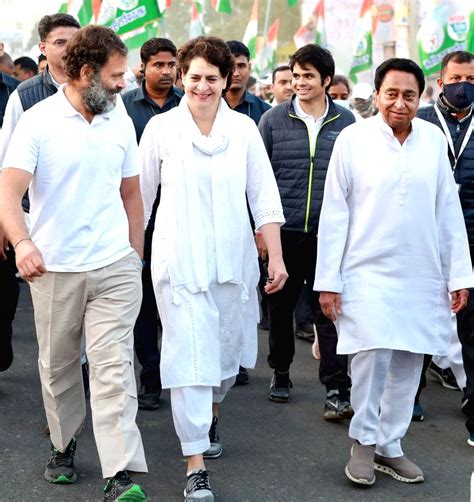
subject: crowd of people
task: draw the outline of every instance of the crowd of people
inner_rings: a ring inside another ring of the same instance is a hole
[[[412,420],[424,420],[420,397],[429,370],[447,387],[461,389],[469,446],[474,446],[474,309],[472,265],[474,261],[474,54],[464,51],[449,52],[442,60],[437,101],[425,89],[424,73],[413,60],[390,58],[376,68],[374,83],[351,84],[336,72],[331,52],[315,44],[304,45],[272,73],[271,83],[262,80],[260,97],[255,95],[249,49],[242,43],[205,35],[188,41],[179,49],[167,38],[151,38],[140,48],[141,68],[129,71],[126,46],[112,30],[98,25],[83,28],[68,13],[43,16],[38,27],[42,55],[38,63],[24,56],[13,61],[0,46],[0,115],[2,130],[0,193],[0,281],[4,294],[0,314],[0,371],[6,371],[13,362],[12,327],[19,295],[18,275],[29,283],[34,307],[40,380],[52,451],[43,476],[51,483],[66,484],[77,481],[73,459],[90,397],[94,434],[105,484],[104,501],[147,501],[145,490],[131,479],[130,473],[148,471],[137,419],[137,409],[158,410],[162,388],[169,389],[174,426],[186,461],[185,501],[214,501],[205,459],[217,459],[223,452],[218,430],[219,409],[234,384],[245,385],[257,359],[257,326],[269,333],[268,365],[273,371],[267,398],[276,403],[289,403],[293,385],[290,375],[295,349],[295,334],[313,343],[313,355],[319,359],[319,377],[327,392],[322,418],[335,422],[350,420],[349,435],[354,441],[344,473],[356,485],[373,485],[377,470],[405,483],[423,482],[423,470],[404,455],[401,444]],[[135,354],[141,366],[138,390],[134,370]]]

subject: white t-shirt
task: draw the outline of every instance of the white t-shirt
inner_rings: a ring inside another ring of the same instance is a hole
[[[132,121],[119,106],[107,113],[96,115],[90,124],[70,103],[64,94],[64,86],[60,86],[58,93],[42,101],[24,113],[17,124],[4,159],[3,168],[16,168],[25,170],[33,175],[30,185],[30,235],[42,253],[48,270],[59,272],[79,272],[97,269],[113,263],[132,252],[129,237],[128,221],[120,193],[122,178],[139,175],[136,138]]]
[[[318,133],[328,113],[329,109],[329,103],[326,98],[326,106],[324,114],[318,118],[308,114],[304,111],[301,105],[298,97],[296,97],[294,101],[295,114],[305,122],[308,129],[310,142],[310,151],[313,153]]]

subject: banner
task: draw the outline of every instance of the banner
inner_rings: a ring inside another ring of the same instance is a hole
[[[427,12],[418,32],[417,39],[420,65],[426,77],[440,72],[441,61],[446,54],[459,50],[474,52],[474,8],[471,3],[463,0],[440,0],[439,4]]]

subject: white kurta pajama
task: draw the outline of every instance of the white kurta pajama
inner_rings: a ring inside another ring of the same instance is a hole
[[[222,382],[237,375],[239,365],[254,367],[257,355],[257,329],[258,315],[257,286],[259,275],[256,247],[247,209],[246,195],[257,228],[268,223],[284,223],[279,193],[270,163],[257,128],[247,116],[231,111],[222,99],[210,136],[203,136],[194,122],[185,96],[177,108],[151,119],[144,131],[140,144],[142,159],[141,186],[145,211],[145,222],[149,218],[159,184],[161,193],[152,244],[152,277],[163,330],[161,361],[162,387],[174,389],[193,386],[220,387]],[[192,443],[187,436],[185,443]]]
[[[379,454],[392,457],[401,455],[400,441],[407,429],[418,381],[412,374],[421,372],[421,354],[447,354],[450,336],[450,307],[447,292],[470,287],[474,284],[464,222],[457,192],[447,155],[445,138],[435,126],[419,119],[413,119],[412,130],[402,146],[394,136],[392,130],[379,115],[346,128],[336,141],[327,176],[319,229],[315,290],[341,293],[342,312],[335,321],[338,334],[338,354],[356,354],[353,363],[353,405],[355,413],[349,434],[363,444],[377,444]],[[406,382],[405,401],[394,406],[391,413],[369,413],[368,408],[377,409],[387,395],[395,393],[393,386],[400,387],[401,382]],[[388,356],[371,359],[372,371],[361,372],[357,354],[381,349],[389,350]],[[382,379],[385,387],[369,396],[370,407],[358,386],[370,389],[371,381]],[[392,436],[390,444],[379,445],[380,431],[391,428],[398,430],[398,439]]]

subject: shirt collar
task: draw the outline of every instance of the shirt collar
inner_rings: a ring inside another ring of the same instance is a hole
[[[296,96],[293,102],[294,104],[295,112],[298,117],[304,120],[307,119],[312,119],[316,121],[324,120],[326,117],[328,113],[329,109],[329,100],[325,96],[326,106],[325,111],[322,116],[317,119],[316,119],[311,115],[305,112],[302,107],[300,103],[299,98]]]
[[[79,116],[85,120],[85,119],[79,111],[75,109],[68,99],[65,95],[64,90],[68,84],[61,84],[58,91],[55,95],[62,103],[64,117],[71,117],[75,115]],[[102,120],[110,120],[110,114],[115,110],[115,106],[110,111],[97,115],[95,115],[92,121],[93,122],[97,120],[101,121]]]
[[[145,80],[144,80],[139,88],[137,88],[136,94],[134,100],[135,101],[144,100],[155,106],[159,106],[149,97],[146,91],[145,84]],[[164,106],[172,99],[174,95],[177,95],[175,86],[172,86],[170,89],[164,104],[162,105]]]
[[[383,132],[387,134],[396,139],[394,135],[393,130],[385,121],[381,113],[378,113],[374,116],[363,120],[366,121],[371,120],[375,121]],[[407,139],[414,135],[418,129],[418,119],[414,118],[411,122],[411,130],[407,138]]]

